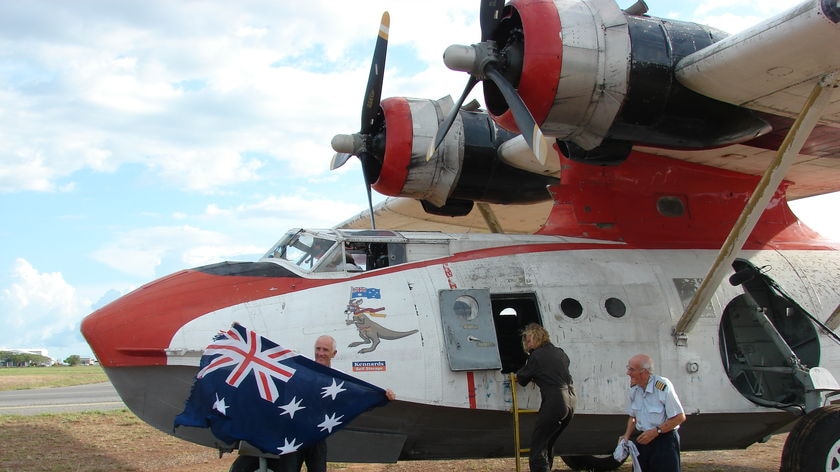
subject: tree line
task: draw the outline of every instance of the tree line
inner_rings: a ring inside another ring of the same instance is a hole
[[[53,360],[49,357],[36,354],[7,351],[0,351],[0,367],[18,367],[41,366],[49,366],[53,364]],[[62,362],[66,365],[74,366],[81,364],[81,357],[78,355],[71,355]]]

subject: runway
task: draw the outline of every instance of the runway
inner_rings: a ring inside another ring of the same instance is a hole
[[[45,413],[62,413],[88,411],[98,411],[120,409],[126,407],[110,382],[64,387],[4,391],[0,392],[0,415],[33,415]]]

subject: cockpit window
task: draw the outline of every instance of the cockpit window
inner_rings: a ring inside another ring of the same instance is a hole
[[[266,258],[283,259],[307,271],[311,271],[321,264],[335,255],[330,253],[334,246],[336,246],[336,242],[330,239],[322,238],[306,232],[305,231],[287,233],[274,248],[265,255]],[[334,251],[334,253],[340,255],[341,251]]]
[[[320,230],[314,231],[296,228],[285,234],[282,239],[264,255],[263,259],[281,260],[308,272],[333,272],[354,273],[375,270],[408,262],[406,244],[402,241],[393,241],[395,237],[394,233],[380,234],[364,234],[365,238],[359,237],[362,232],[335,233],[329,230]],[[448,254],[448,245],[444,245],[441,254],[424,250],[414,251],[419,255],[424,256]],[[432,244],[422,244],[425,249],[431,248]]]

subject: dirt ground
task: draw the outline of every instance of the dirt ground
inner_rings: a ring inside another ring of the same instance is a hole
[[[148,426],[128,411],[119,411],[56,415],[24,416],[0,415],[0,472],[57,471],[100,471],[175,472],[227,472],[236,455],[226,454],[221,459],[216,451],[177,439]],[[756,444],[744,450],[701,452],[685,452],[682,456],[684,472],[777,472],[780,456],[785,437],[779,435],[765,444]],[[451,472],[474,471],[498,472],[515,470],[514,459],[489,459],[481,460],[402,462],[395,464],[355,464],[331,463],[328,470],[352,472]],[[633,470],[627,462],[618,470],[625,471]],[[555,470],[564,471],[569,470],[560,462]],[[523,462],[522,470],[527,471],[527,462]]]

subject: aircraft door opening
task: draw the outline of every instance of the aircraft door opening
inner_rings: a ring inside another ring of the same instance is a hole
[[[502,373],[516,372],[524,365],[527,359],[521,341],[521,331],[527,324],[534,323],[542,325],[541,318],[535,294],[531,293],[523,294],[498,294],[492,296],[492,309],[501,362]]]
[[[820,357],[819,343],[816,330],[804,309],[794,300],[787,296],[775,282],[760,269],[743,259],[738,259],[732,264],[736,272],[730,279],[730,283],[742,286],[745,293],[732,299],[724,310],[719,330],[721,355],[730,380],[743,396],[759,405],[784,409],[799,409],[805,406],[807,388],[800,373],[819,365]]]

